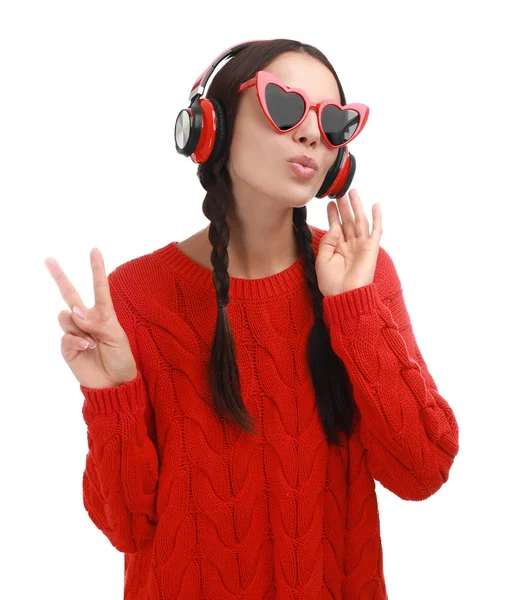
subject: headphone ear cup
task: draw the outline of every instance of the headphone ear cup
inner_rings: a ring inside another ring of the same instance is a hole
[[[214,144],[209,158],[205,161],[207,164],[211,164],[221,156],[225,148],[227,135],[226,116],[224,108],[219,101],[213,98],[208,99],[212,103],[215,114],[216,130]]]
[[[197,148],[202,129],[203,116],[199,99],[192,103],[190,107],[180,111],[175,122],[174,135],[175,147],[178,153],[188,157],[192,155]]]
[[[337,157],[325,176],[323,183],[315,197],[322,198],[328,196],[331,198],[343,197],[351,185],[356,169],[356,161],[355,156],[348,152],[347,146],[342,146],[339,150]]]

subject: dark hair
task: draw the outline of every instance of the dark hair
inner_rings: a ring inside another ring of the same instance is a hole
[[[238,423],[247,433],[253,433],[251,416],[246,409],[240,394],[239,377],[235,348],[226,305],[229,300],[228,250],[229,230],[226,218],[234,200],[227,166],[234,122],[240,96],[237,92],[239,85],[254,76],[257,71],[263,69],[280,54],[287,52],[299,52],[312,56],[326,65],[336,78],[340,92],[342,105],[347,103],[341,84],[333,67],[326,57],[315,47],[292,40],[276,39],[254,43],[231,58],[216,71],[206,95],[218,101],[224,110],[226,125],[226,143],[222,155],[212,157],[211,162],[198,165],[198,177],[207,193],[203,202],[203,212],[210,221],[208,238],[213,248],[211,253],[212,275],[218,306],[218,315],[209,368],[209,377],[215,408],[218,414]],[[328,441],[340,445],[338,438],[338,430],[349,436],[352,430],[355,407],[351,384],[344,363],[334,352],[327,327],[323,319],[322,295],[318,287],[315,266],[315,256],[312,245],[312,233],[306,221],[307,207],[293,208],[293,223],[298,249],[303,256],[307,287],[311,293],[315,321],[309,336],[307,346],[307,355],[314,388],[319,416]]]

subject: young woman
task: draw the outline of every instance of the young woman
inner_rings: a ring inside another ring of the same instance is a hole
[[[354,173],[354,162],[346,147],[365,125],[369,109],[363,104],[347,104],[338,76],[325,56],[314,47],[291,40],[251,41],[232,50],[204,97],[204,84],[221,60],[216,60],[192,89],[190,107],[180,112],[174,129],[177,151],[198,163],[198,176],[206,192],[202,209],[211,224],[190,237],[119,265],[108,277],[98,248],[91,251],[96,306],[88,309],[54,259],[46,262],[71,310],[60,312],[63,356],[80,383],[89,447],[83,479],[83,502],[92,521],[125,556],[125,599],[130,600],[210,599],[387,599],[374,479],[404,500],[424,500],[446,483],[458,448],[458,427],[452,410],[440,394],[415,341],[394,262],[380,244],[382,230],[380,205],[372,206],[372,232],[356,189],[345,195]],[[306,205],[313,197],[338,197],[327,205],[329,232],[308,225]]]

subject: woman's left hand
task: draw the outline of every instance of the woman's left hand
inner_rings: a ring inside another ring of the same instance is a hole
[[[382,224],[380,204],[376,203],[372,208],[373,230],[369,234],[369,223],[367,219],[358,193],[355,188],[349,191],[349,200],[353,209],[352,213],[346,194],[336,201],[329,202],[327,207],[329,224],[336,223],[321,239],[316,260],[316,272],[319,288],[324,297],[340,294],[369,284],[373,282],[382,231]],[[339,212],[342,222],[339,221]]]

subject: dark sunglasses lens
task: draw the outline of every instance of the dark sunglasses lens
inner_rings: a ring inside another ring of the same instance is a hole
[[[354,134],[359,124],[360,116],[356,111],[350,110],[340,110],[337,106],[329,105],[322,110],[322,128],[331,144],[338,146],[347,142]]]
[[[288,93],[277,85],[273,84],[268,84],[265,89],[266,104],[270,115],[274,122],[281,130],[285,130],[289,129],[298,123],[304,114],[305,108],[305,104],[303,98],[299,95],[295,93]]]

